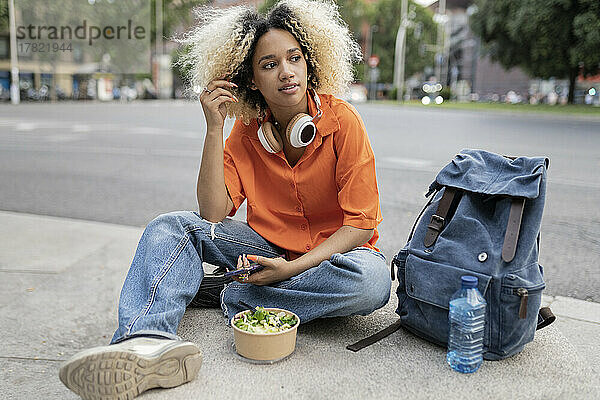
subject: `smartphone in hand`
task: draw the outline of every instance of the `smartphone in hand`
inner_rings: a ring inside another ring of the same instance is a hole
[[[261,271],[264,267],[264,266],[257,263],[251,263],[248,267],[226,272],[224,275],[225,277],[229,277],[241,275],[246,274],[250,275],[255,272]]]

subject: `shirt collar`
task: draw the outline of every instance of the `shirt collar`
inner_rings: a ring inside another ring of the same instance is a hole
[[[330,102],[328,96],[324,95],[320,95],[321,106],[322,114],[320,118],[316,123],[317,131],[322,137],[324,137],[340,129],[340,124],[338,119],[336,115],[332,111],[330,107]],[[308,105],[309,113],[312,117],[317,114],[317,107],[313,98],[310,94],[308,97]]]

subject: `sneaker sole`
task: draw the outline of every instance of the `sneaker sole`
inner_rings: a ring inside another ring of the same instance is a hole
[[[171,388],[193,380],[201,367],[202,357],[197,347],[189,343],[179,343],[155,355],[143,356],[127,351],[110,351],[109,346],[105,352],[83,353],[78,357],[62,367],[59,373],[60,380],[70,389],[86,400],[129,400],[149,389],[158,387]]]

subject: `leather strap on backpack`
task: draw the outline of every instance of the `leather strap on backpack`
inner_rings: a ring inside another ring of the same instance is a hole
[[[511,262],[514,258],[518,241],[525,202],[525,198],[513,198],[512,200],[502,251],[502,259],[506,262]],[[433,246],[446,223],[447,217],[458,190],[453,187],[446,186],[435,213],[431,217],[424,239],[425,248]]]
[[[512,261],[515,255],[518,241],[522,218],[525,202],[525,198],[513,198],[511,204],[507,226],[502,249],[502,259],[507,263]]]
[[[435,213],[431,217],[424,239],[424,243],[425,247],[431,247],[436,241],[445,224],[449,211],[457,192],[457,188],[446,186]]]

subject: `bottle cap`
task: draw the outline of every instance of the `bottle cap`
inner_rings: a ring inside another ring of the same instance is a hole
[[[466,275],[461,277],[461,283],[463,288],[476,288],[478,283],[478,277]]]

